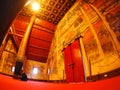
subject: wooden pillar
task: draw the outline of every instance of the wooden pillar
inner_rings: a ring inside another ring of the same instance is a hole
[[[87,80],[88,82],[87,77],[90,77],[91,80],[91,68],[89,67],[91,67],[89,62],[87,58],[86,52],[84,46],[83,40],[83,36],[80,36],[79,40],[81,49],[81,52],[83,57],[81,58],[83,58],[83,62],[85,74],[85,79],[87,83]]]
[[[26,49],[29,38],[32,27],[33,24],[35,20],[36,16],[34,14],[31,18],[30,22],[27,28],[23,38],[22,37],[22,41],[21,41],[17,55],[17,59],[15,69],[14,75],[18,75],[21,73],[18,73],[22,70],[23,62],[25,58]]]

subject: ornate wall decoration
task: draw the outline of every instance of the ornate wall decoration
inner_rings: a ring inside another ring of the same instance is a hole
[[[107,13],[105,16],[107,21],[108,22],[110,27],[116,35],[117,38],[120,43],[120,10],[119,11]],[[118,7],[120,8],[120,6]]]

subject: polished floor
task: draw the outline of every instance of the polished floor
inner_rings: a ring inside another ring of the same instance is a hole
[[[0,74],[0,90],[120,90],[120,76],[114,77],[115,78],[106,79],[94,82],[80,83],[68,83],[70,84],[62,83],[55,83],[47,82],[43,82],[29,81],[29,80],[26,82],[14,79],[11,77]]]

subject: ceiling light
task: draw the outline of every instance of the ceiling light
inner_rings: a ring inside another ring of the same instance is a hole
[[[36,11],[37,10],[38,10],[40,6],[39,7],[39,3],[35,2],[32,4],[32,9]]]

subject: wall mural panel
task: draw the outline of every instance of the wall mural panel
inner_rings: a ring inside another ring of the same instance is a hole
[[[99,56],[99,54],[96,41],[94,38],[94,36],[93,36],[91,31],[89,27],[84,34],[83,41],[85,49],[87,56],[88,60],[90,60],[90,62],[94,63],[100,60],[98,58]]]
[[[79,1],[74,4],[74,5],[68,12],[60,22],[57,27],[57,31],[56,29],[55,35],[57,39],[52,42],[54,44],[58,41],[58,45],[54,45],[53,46],[51,49],[50,53],[55,50],[58,51],[57,62],[57,66],[62,67],[64,67],[64,64],[60,62],[60,57],[62,61],[63,60],[62,57],[61,52],[62,54],[62,49],[66,48],[67,45],[71,43],[72,43],[73,40],[82,34],[83,36],[83,42],[87,56],[87,60],[90,61],[91,66],[90,66],[92,73],[92,75],[98,75],[102,73],[105,73],[112,70],[119,68],[120,63],[119,58],[118,52],[116,52],[116,46],[119,47],[120,47],[120,45],[118,44],[114,44],[116,41],[112,38],[117,38],[117,39],[120,43],[120,0],[100,0],[102,1],[96,0],[85,0],[89,2],[89,3],[84,2],[80,3]],[[107,29],[105,25],[110,26],[110,27],[113,31],[112,34],[115,33],[115,35],[111,37],[111,35]],[[100,14],[107,22],[107,24],[105,24],[99,16],[98,17],[97,11],[100,13]],[[80,8],[81,7],[82,7],[86,14],[88,18],[89,19],[86,19]],[[87,4],[91,4],[98,9],[96,11]],[[48,57],[48,59],[52,61],[53,59],[54,58]],[[57,69],[58,71],[59,73],[61,69]],[[94,35],[93,36],[93,31],[95,31]],[[59,61],[59,66],[58,63],[58,59]],[[89,21],[90,23],[90,24],[88,23]],[[97,37],[94,36],[96,35]],[[62,77],[62,72],[61,75]],[[59,56],[59,60],[58,58]]]
[[[108,22],[110,27],[116,35],[117,38],[120,43],[120,4],[117,4],[119,5],[115,7],[117,8],[114,8],[109,12],[105,15],[105,17],[107,21]]]
[[[95,30],[97,35],[102,47],[104,54],[108,54],[114,52],[115,50],[113,46],[111,36],[110,38],[110,33],[106,30],[104,25],[103,24],[101,20],[98,20],[93,26]]]
[[[3,51],[0,62],[0,72],[2,72],[9,75],[13,75],[12,68],[14,65],[15,67],[16,57],[17,51],[15,47],[12,39],[10,37],[7,42],[6,40],[7,43],[4,49],[3,50]]]

